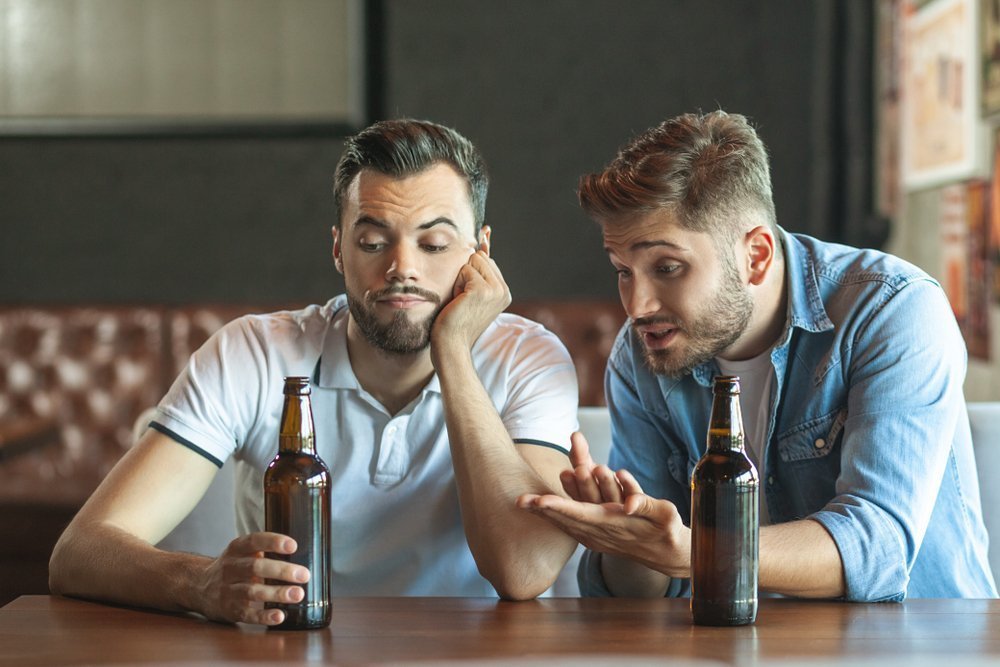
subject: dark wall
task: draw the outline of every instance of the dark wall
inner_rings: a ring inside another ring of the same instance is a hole
[[[492,183],[487,216],[494,229],[494,251],[517,299],[614,297],[614,280],[595,227],[577,210],[574,188],[581,173],[599,169],[629,137],[667,117],[690,110],[722,108],[751,116],[770,149],[779,221],[789,229],[837,238],[830,213],[842,170],[839,88],[845,84],[838,55],[858,34],[846,34],[837,0],[759,2],[683,0],[514,0],[501,3],[470,3],[459,0],[387,1],[370,3],[382,26],[376,41],[381,61],[372,80],[382,117],[417,116],[453,125],[479,145],[491,167]],[[303,301],[323,299],[343,286],[329,262],[330,176],[340,150],[339,138],[259,138],[113,139],[0,139],[0,302]]]

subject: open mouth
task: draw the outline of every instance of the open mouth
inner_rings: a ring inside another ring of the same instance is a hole
[[[649,349],[663,349],[669,346],[670,344],[680,331],[678,327],[671,325],[658,324],[641,326],[637,330],[645,345]]]

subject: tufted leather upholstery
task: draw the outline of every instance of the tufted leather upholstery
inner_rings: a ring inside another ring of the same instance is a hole
[[[0,435],[12,424],[29,418],[53,421],[59,431],[59,446],[16,457],[1,464],[6,483],[0,486],[0,499],[33,497],[71,501],[85,498],[131,444],[131,425],[142,410],[157,403],[190,356],[213,332],[231,319],[248,312],[269,312],[274,307],[206,306],[172,308],[142,307],[46,308],[0,308]],[[564,341],[576,363],[579,377],[581,405],[603,405],[603,374],[606,357],[625,315],[615,302],[526,302],[513,305],[510,310],[541,322]]]
[[[49,420],[59,427],[59,445],[16,457],[2,464],[4,484],[0,485],[0,500],[33,498],[71,502],[86,497],[130,444],[130,424],[144,407],[159,401],[164,383],[162,313],[150,308],[78,308],[56,309],[22,308],[0,311],[0,435],[9,424],[32,419]]]

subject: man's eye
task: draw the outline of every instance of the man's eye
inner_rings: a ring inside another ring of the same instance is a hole
[[[615,269],[615,273],[616,273],[619,279],[625,279],[631,276],[631,271],[627,269]]]
[[[677,264],[666,264],[660,266],[656,269],[658,273],[669,274],[675,273],[681,269],[681,265]]]
[[[360,242],[359,246],[363,252],[377,252],[384,248],[386,244],[377,242],[375,243],[364,242]]]
[[[448,245],[422,244],[422,248],[427,252],[432,253],[437,253],[442,252],[448,249]]]

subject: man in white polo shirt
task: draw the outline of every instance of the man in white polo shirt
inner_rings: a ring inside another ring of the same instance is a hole
[[[514,502],[519,494],[556,491],[576,422],[577,388],[573,365],[563,345],[540,325],[502,312],[510,302],[509,290],[489,253],[491,229],[484,225],[487,180],[484,162],[469,141],[449,128],[418,120],[379,122],[349,140],[335,176],[336,225],[333,230],[333,259],[345,279],[346,294],[302,310],[243,317],[227,325],[198,350],[159,406],[151,427],[102,483],[56,545],[49,568],[52,592],[165,609],[193,610],[213,619],[278,624],[283,612],[262,607],[265,601],[294,602],[301,598],[308,570],[264,555],[295,550],[289,537],[263,532],[262,472],[276,451],[284,376],[311,376],[318,451],[331,470],[334,595],[499,595],[515,599],[533,598],[551,585],[576,543],[540,518],[518,511]],[[236,457],[238,537],[216,558],[158,550],[153,546],[194,507],[224,460]]]

